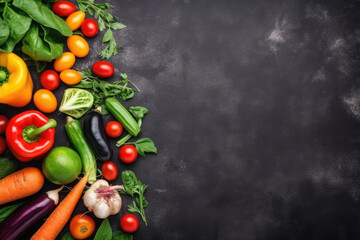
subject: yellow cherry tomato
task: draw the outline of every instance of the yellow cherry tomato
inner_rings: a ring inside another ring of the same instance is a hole
[[[69,69],[74,65],[75,61],[75,56],[73,53],[69,52],[64,52],[62,56],[59,58],[55,60],[54,64],[54,68],[57,72],[61,72],[65,70]]]
[[[89,46],[86,40],[80,36],[78,35],[73,35],[67,38],[67,45],[69,49],[76,57],[80,57],[81,58],[86,56],[89,52]]]
[[[55,111],[57,107],[57,101],[55,95],[50,91],[46,89],[40,89],[35,93],[33,98],[35,106],[41,111],[45,113],[51,113]]]
[[[65,84],[72,85],[79,83],[81,81],[82,77],[80,73],[72,69],[67,69],[69,70],[65,70],[60,73],[60,78]]]
[[[66,20],[66,23],[70,28],[73,31],[77,30],[81,25],[85,18],[85,13],[82,11],[76,11],[68,16]]]

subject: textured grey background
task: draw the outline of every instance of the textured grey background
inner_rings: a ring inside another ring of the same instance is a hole
[[[142,181],[150,185],[147,195],[149,206],[146,210],[149,226],[141,226],[134,239],[169,239],[174,240],[205,239],[242,239],[246,240],[285,239],[358,239],[360,235],[359,121],[360,117],[359,53],[360,31],[359,24],[360,2],[353,0],[344,1],[336,0],[319,1],[301,0],[248,0],[230,1],[200,0],[114,1],[116,16],[129,27],[116,33],[117,40],[124,46],[119,55],[109,60],[117,67],[117,73],[125,71],[141,90],[126,106],[144,105],[151,111],[144,121],[142,135],[154,139],[160,154],[138,159],[133,165],[127,166],[119,162],[116,153],[113,159],[121,169],[132,169]],[[90,56],[77,61],[76,68],[85,69],[92,65],[101,46],[99,37],[89,40],[92,50]],[[56,130],[56,146],[69,146],[63,127],[65,116],[60,113],[49,114],[60,122]],[[0,112],[10,117],[16,111],[0,105]],[[118,230],[120,215],[110,217],[113,228]],[[54,92],[60,101],[64,89],[64,85]],[[80,203],[76,212],[81,213],[86,210]],[[130,198],[124,197],[124,204],[129,203]],[[40,81],[34,72],[34,82]],[[69,231],[67,225],[63,232]],[[46,188],[53,188],[49,183]]]

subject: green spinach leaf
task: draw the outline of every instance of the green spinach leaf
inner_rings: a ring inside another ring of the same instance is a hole
[[[63,236],[61,240],[75,240],[75,237],[74,239],[70,232],[69,232],[67,233]]]
[[[138,154],[144,157],[146,152],[149,153],[153,153],[157,154],[157,149],[154,143],[151,139],[147,138],[142,138],[138,140],[137,140],[134,144],[137,150]]]
[[[11,8],[10,8],[8,4],[6,4],[4,10],[3,16],[5,24],[8,26],[9,30],[9,36],[2,48],[3,49],[8,52],[12,52],[15,46],[24,36],[30,27],[31,23],[32,20],[21,11],[20,10],[16,10],[16,11]]]
[[[64,36],[68,37],[72,35],[72,32],[70,28],[65,22],[63,19],[53,13],[46,5],[42,4],[40,0],[13,0],[13,5],[27,13],[32,19],[42,25],[56,30]]]
[[[9,36],[9,32],[10,32],[8,27],[2,19],[0,19],[0,30],[1,28],[0,35],[0,46],[5,43]]]
[[[108,219],[104,219],[102,223],[96,233],[94,240],[111,240],[112,238],[112,230]]]
[[[61,57],[63,50],[63,44],[56,42],[50,33],[50,29],[44,28],[40,28],[37,23],[32,23],[31,27],[25,36],[22,41],[23,45],[21,51],[26,54],[36,61],[45,61],[49,62],[54,59]],[[45,36],[42,39],[41,35]]]
[[[126,233],[123,232],[119,230],[120,231],[117,231],[113,232],[112,239],[113,240],[133,240],[133,235]]]

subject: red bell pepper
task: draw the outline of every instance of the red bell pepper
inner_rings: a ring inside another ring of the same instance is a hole
[[[35,158],[38,159],[44,156],[51,148],[53,146],[55,134],[55,128],[57,124],[54,119],[49,119],[38,111],[30,110],[17,115],[12,118],[8,123],[6,130],[6,136],[7,144],[9,148],[16,158],[23,162],[29,161]]]

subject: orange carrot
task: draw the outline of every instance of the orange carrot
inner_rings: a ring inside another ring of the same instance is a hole
[[[76,206],[80,198],[88,180],[89,172],[74,186],[74,188],[70,192],[55,209],[45,222],[36,233],[32,236],[31,240],[54,240],[61,231],[68,221]]]
[[[27,167],[11,174],[4,178],[0,180],[0,204],[8,203],[9,202],[29,196],[39,191],[42,187],[44,183],[44,178],[40,170],[36,168],[32,167]]]

